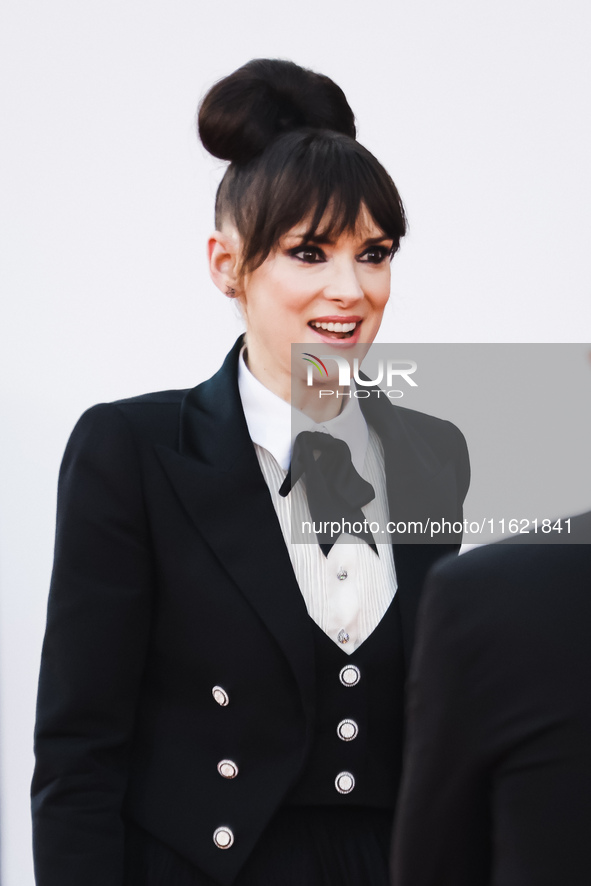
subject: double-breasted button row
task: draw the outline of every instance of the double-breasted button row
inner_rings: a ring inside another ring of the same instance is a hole
[[[220,826],[213,832],[213,841],[216,847],[222,850],[228,849],[234,844],[234,835],[232,829],[227,826]],[[217,772],[225,779],[234,779],[238,774],[238,767],[236,763],[229,759],[222,759],[217,765]],[[213,698],[217,704],[223,707],[228,706],[230,701],[227,691],[219,685],[215,685],[212,689],[212,694]]]
[[[357,722],[350,718],[345,718],[339,722],[336,729],[338,737],[342,740],[347,742],[355,739],[360,731]],[[343,667],[339,673],[340,682],[346,687],[352,687],[358,684],[361,678],[361,674],[359,669],[356,665],[348,664]],[[352,773],[346,771],[342,771],[336,776],[335,783],[335,787],[338,792],[342,794],[348,794],[355,788],[355,779]]]

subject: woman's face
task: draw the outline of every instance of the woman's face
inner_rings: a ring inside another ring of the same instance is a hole
[[[357,345],[370,344],[377,334],[390,293],[390,258],[393,242],[385,236],[363,207],[354,233],[346,232],[334,240],[305,241],[306,222],[299,224],[282,237],[273,253],[253,272],[244,278],[238,293],[246,322],[249,369],[268,387],[288,400],[291,375],[291,343],[308,344],[310,351],[318,353],[323,345],[346,351]]]

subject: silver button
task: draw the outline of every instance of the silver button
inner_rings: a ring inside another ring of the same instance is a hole
[[[342,794],[348,794],[354,789],[355,783],[355,779],[351,772],[343,771],[336,776],[335,785],[337,791]]]
[[[229,697],[227,693],[221,686],[217,685],[212,688],[212,694],[215,701],[221,706],[227,706],[229,703]]]
[[[341,581],[345,580],[348,576],[347,570],[341,567],[337,573],[337,578]]]
[[[234,844],[234,835],[231,829],[227,826],[217,827],[213,835],[213,840],[217,848],[222,849],[228,849]]]
[[[350,637],[350,635],[343,629],[341,629],[338,634],[337,637],[338,642],[344,645],[345,644],[349,641]]]
[[[354,686],[360,681],[360,672],[358,667],[354,665],[346,665],[341,670],[339,674],[339,678],[342,684],[346,686]]]
[[[238,773],[238,768],[237,764],[233,760],[225,759],[220,761],[217,765],[217,769],[220,775],[224,778],[228,779],[232,779],[236,777]]]
[[[358,725],[353,719],[344,719],[337,725],[337,733],[340,739],[344,741],[350,741],[356,738],[358,734]]]

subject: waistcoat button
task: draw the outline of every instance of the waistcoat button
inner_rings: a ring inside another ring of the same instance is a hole
[[[212,694],[215,701],[221,706],[227,706],[229,703],[229,697],[227,693],[221,686],[217,685],[212,688]]]
[[[349,687],[357,684],[360,679],[360,672],[358,667],[354,665],[346,665],[341,670],[339,674],[339,678],[342,684]]]
[[[358,734],[358,725],[353,719],[344,719],[337,725],[337,733],[340,739],[344,741],[350,741],[356,738]]]
[[[337,791],[342,794],[347,794],[351,792],[355,785],[355,779],[351,772],[343,771],[336,776],[335,785]]]
[[[217,765],[217,769],[220,775],[224,778],[228,779],[232,779],[236,777],[238,773],[238,768],[237,764],[233,760],[225,759],[220,761]]]
[[[219,827],[214,831],[213,840],[217,848],[222,849],[228,849],[234,844],[234,836],[232,830],[226,826]]]

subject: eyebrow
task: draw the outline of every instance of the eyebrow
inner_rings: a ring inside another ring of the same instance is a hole
[[[305,237],[305,232],[300,233],[295,233],[284,235],[289,239],[293,238],[301,241],[302,244],[308,243],[322,245],[334,245],[335,239],[325,235],[313,235],[309,237]],[[387,241],[391,241],[393,238],[385,234],[381,236],[368,238],[363,241],[363,245],[373,245]]]

